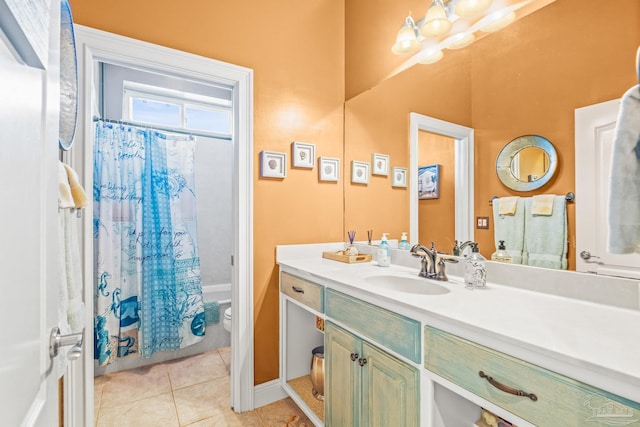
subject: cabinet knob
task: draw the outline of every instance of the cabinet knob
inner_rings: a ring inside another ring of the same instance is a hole
[[[365,365],[367,363],[367,359],[365,358],[360,358],[358,361],[358,362],[361,367]]]
[[[357,360],[359,355],[356,353],[351,353],[350,355],[351,361],[355,361]]]

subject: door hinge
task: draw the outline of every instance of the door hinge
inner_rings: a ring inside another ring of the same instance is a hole
[[[231,266],[234,266],[234,257],[235,256],[231,255]]]

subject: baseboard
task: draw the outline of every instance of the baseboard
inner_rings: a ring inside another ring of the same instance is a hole
[[[275,379],[266,383],[260,384],[254,387],[254,407],[258,408],[269,404],[287,397],[288,396],[282,387],[281,387],[279,379]]]

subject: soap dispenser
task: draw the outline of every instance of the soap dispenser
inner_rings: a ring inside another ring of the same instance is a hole
[[[498,250],[494,253],[492,255],[491,260],[494,261],[506,263],[510,263],[512,262],[512,258],[506,250],[505,243],[504,245],[504,240],[500,240],[499,243]]]
[[[472,243],[472,252],[470,256],[465,259],[464,276],[465,286],[467,289],[486,288],[486,259],[479,252],[478,243]]]
[[[410,245],[407,240],[406,232],[402,232],[401,240],[399,244],[398,243],[398,248],[404,250],[408,250],[410,249]]]
[[[378,265],[381,267],[389,267],[391,263],[391,249],[387,241],[386,233],[382,233],[382,238],[377,251]]]

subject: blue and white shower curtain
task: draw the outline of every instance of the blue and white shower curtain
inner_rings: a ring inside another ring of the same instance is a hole
[[[96,279],[95,294],[94,356],[102,366],[117,358],[135,354],[148,357],[158,350],[175,350],[203,340],[205,325],[200,270],[197,246],[196,203],[194,188],[194,165],[195,139],[191,137],[165,134],[153,130],[98,121],[95,127],[94,162],[94,247]]]

